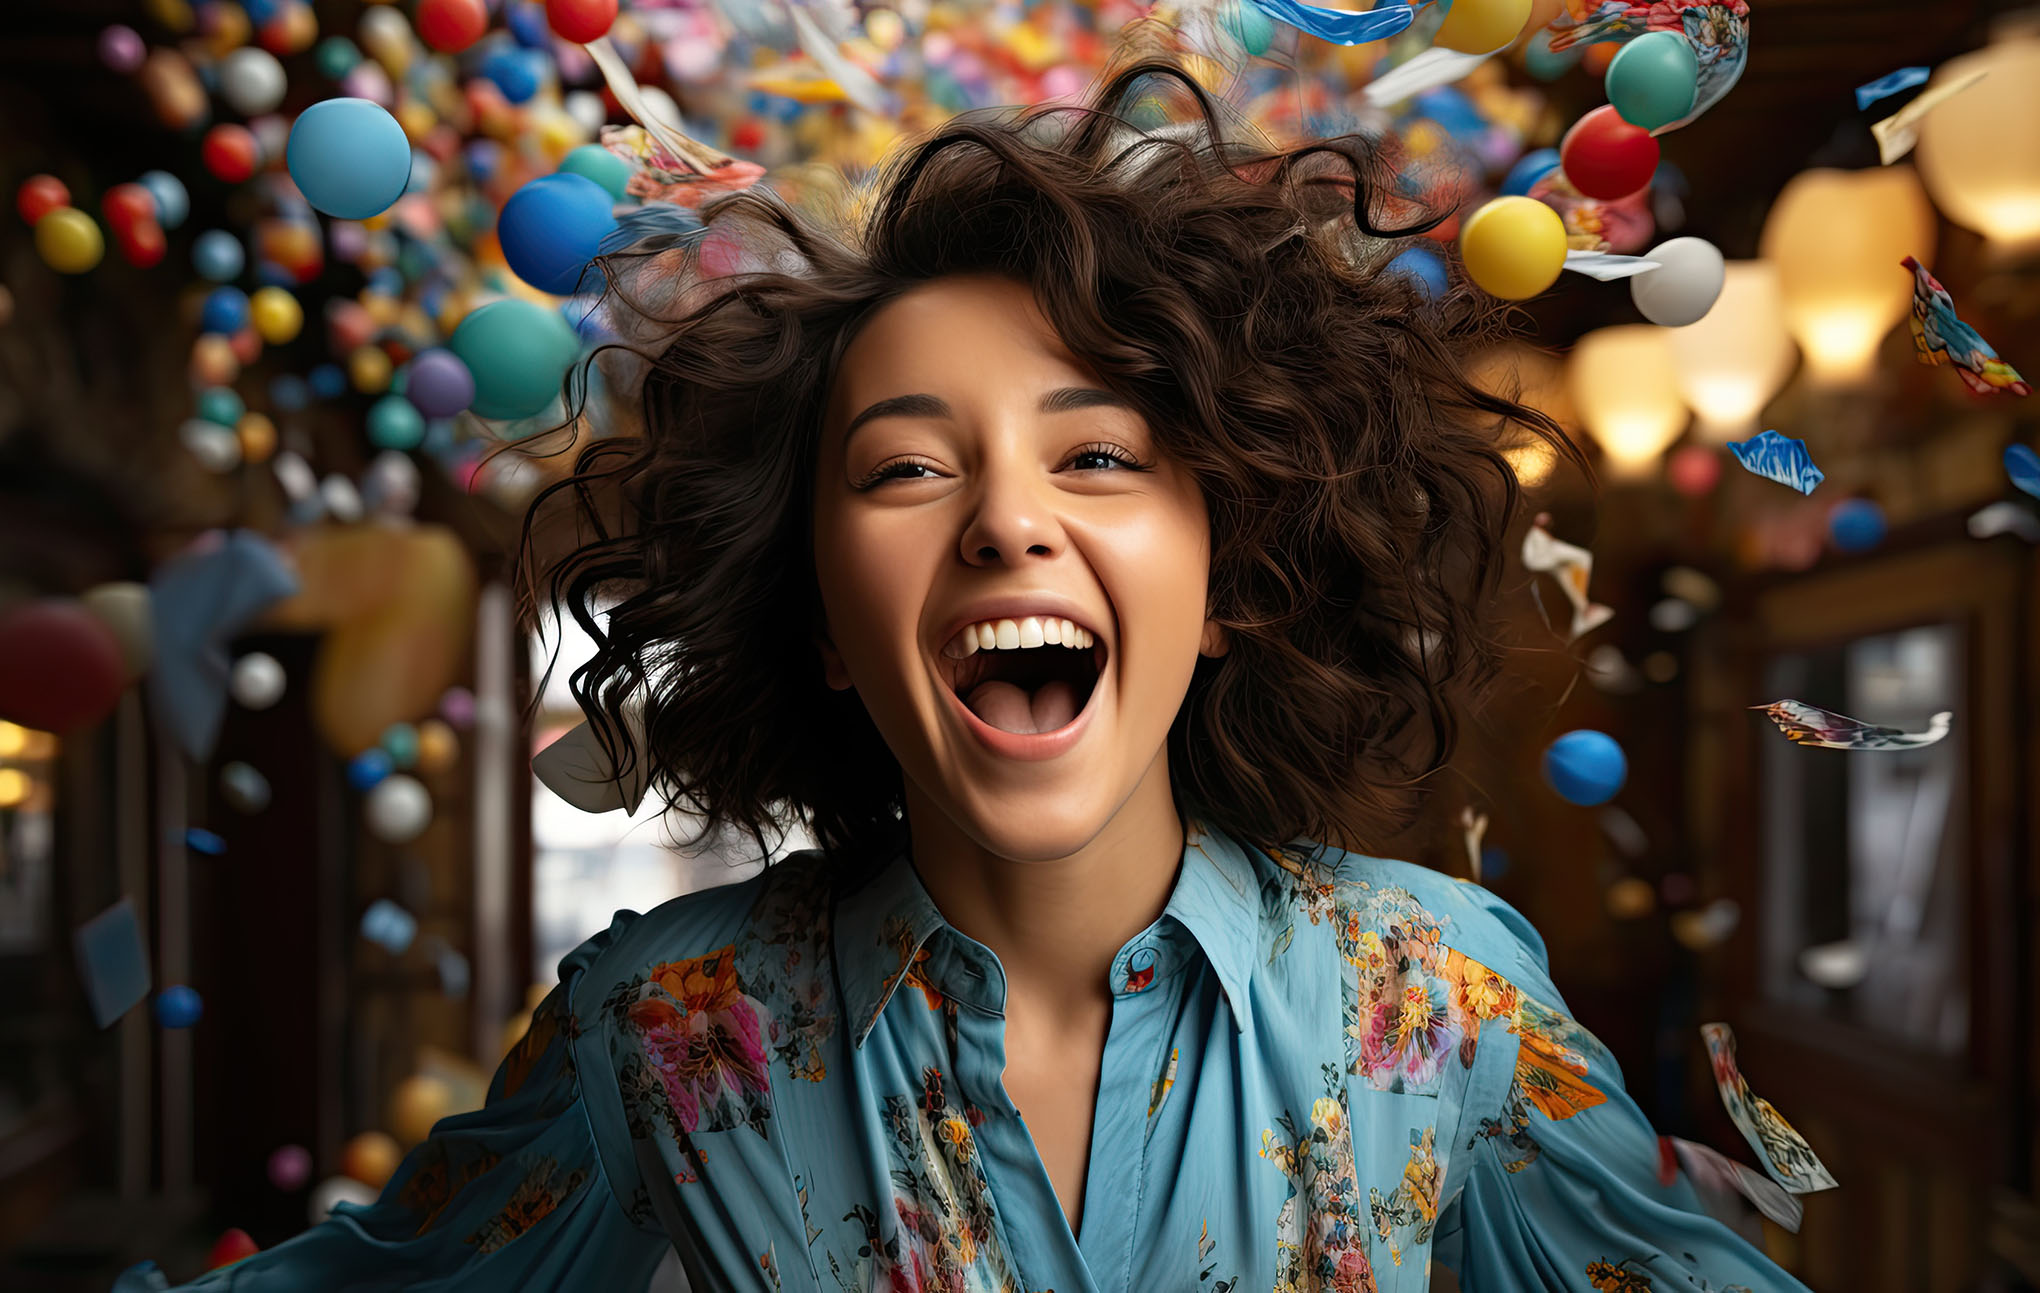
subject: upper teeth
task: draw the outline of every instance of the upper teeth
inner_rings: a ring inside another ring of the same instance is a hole
[[[957,633],[943,649],[943,654],[951,658],[964,658],[980,650],[1002,649],[1006,650],[1027,649],[1048,645],[1059,645],[1080,649],[1090,649],[1096,642],[1092,633],[1067,619],[1031,616],[1020,619],[989,620],[966,626]]]

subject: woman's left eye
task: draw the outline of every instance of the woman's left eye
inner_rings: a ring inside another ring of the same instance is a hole
[[[1127,452],[1114,445],[1096,444],[1080,448],[1069,461],[1069,466],[1078,470],[1113,470],[1120,469],[1142,471],[1149,469]]]

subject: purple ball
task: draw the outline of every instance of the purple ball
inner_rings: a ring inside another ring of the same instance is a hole
[[[464,730],[474,722],[476,703],[474,695],[466,688],[456,686],[448,690],[441,698],[440,709],[441,717],[455,728]]]
[[[130,27],[116,24],[103,29],[98,38],[97,51],[100,59],[109,69],[122,74],[132,73],[141,66],[146,54],[146,45],[140,35]]]
[[[464,362],[450,351],[442,348],[425,350],[411,361],[406,375],[405,394],[413,406],[427,419],[448,418],[469,407],[476,395],[473,376]]]
[[[276,1149],[269,1157],[267,1165],[268,1179],[277,1190],[289,1193],[302,1188],[308,1181],[313,1167],[311,1155],[303,1146],[288,1144]]]

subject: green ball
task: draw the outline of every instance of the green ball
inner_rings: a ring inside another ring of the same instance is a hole
[[[419,737],[416,729],[411,723],[397,722],[384,729],[379,742],[380,748],[387,754],[398,769],[407,771],[416,765],[419,748]]]
[[[1669,31],[1650,32],[1626,43],[1610,62],[1604,80],[1607,97],[1623,120],[1646,131],[1671,125],[1691,114],[1696,104],[1698,68],[1695,51],[1683,35]]]
[[[331,80],[339,80],[361,62],[362,56],[358,48],[351,40],[341,36],[330,36],[320,41],[314,49],[314,61],[321,74]]]
[[[560,392],[564,376],[581,352],[580,341],[572,326],[555,310],[525,300],[513,298],[484,304],[461,321],[448,342],[448,348],[467,365],[475,381],[475,396],[470,408],[478,416],[495,419],[517,419],[533,416],[546,408]]]
[[[1258,57],[1264,55],[1272,44],[1275,30],[1273,20],[1250,0],[1237,0],[1224,11],[1221,20],[1225,28],[1250,56]]]
[[[580,146],[567,153],[558,166],[559,171],[580,175],[601,185],[617,203],[627,199],[626,187],[633,169],[624,160],[600,145],[590,144]]]
[[[392,394],[379,399],[370,409],[367,418],[367,434],[372,444],[379,448],[406,451],[417,447],[424,437],[425,423],[422,414],[404,397]]]
[[[236,426],[245,411],[245,404],[235,391],[226,387],[212,387],[200,392],[197,398],[196,413],[200,419],[230,428]]]

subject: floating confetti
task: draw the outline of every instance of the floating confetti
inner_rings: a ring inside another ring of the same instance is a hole
[[[1745,441],[1731,442],[1727,446],[1741,464],[1752,473],[1794,489],[1803,494],[1810,494],[1825,477],[1814,464],[1803,440],[1786,437],[1774,430],[1767,430]]]
[[[381,946],[392,955],[401,955],[410,947],[417,930],[416,918],[389,899],[378,899],[370,905],[361,918],[360,931],[363,937]]]
[[[1582,274],[1600,281],[1612,281],[1634,277],[1660,269],[1660,262],[1643,257],[1613,254],[1608,252],[1579,250],[1567,250],[1563,269]]]
[[[1897,70],[1877,79],[1859,86],[1854,91],[1856,104],[1859,111],[1864,110],[1879,101],[1926,83],[1932,73],[1928,66],[1909,66]]]
[[[1524,566],[1533,573],[1551,573],[1559,583],[1573,609],[1573,617],[1567,641],[1574,640],[1607,622],[1615,614],[1611,607],[1592,602],[1588,595],[1593,557],[1586,549],[1558,540],[1549,530],[1549,514],[1539,514],[1526,534],[1523,543],[1521,557]]]
[[[1462,807],[1459,820],[1466,849],[1471,877],[1477,883],[1481,883],[1483,878],[1483,838],[1489,823],[1489,814],[1477,810],[1470,804]]]
[[[1796,744],[1848,750],[1876,750],[1918,748],[1936,743],[1947,735],[1952,722],[1952,712],[1944,711],[1933,715],[1926,732],[1909,733],[1897,728],[1873,725],[1795,700],[1781,700],[1770,704],[1750,707],[1767,714],[1790,741]]]
[[[1978,395],[2005,393],[2023,396],[2031,393],[2031,387],[1975,330],[1958,317],[1950,294],[1916,258],[1908,256],[1900,263],[1914,274],[1914,284],[1910,325],[1920,363],[1935,366],[1952,363],[1966,385]]]
[[[1982,508],[1968,518],[1967,527],[1972,537],[1980,540],[2006,533],[2015,534],[2029,543],[2040,544],[2040,518],[2036,518],[2028,509],[2015,502],[2002,501]]]
[[[1738,1196],[1749,1201],[1762,1215],[1792,1233],[1798,1233],[1803,1217],[1803,1207],[1798,1198],[1767,1177],[1707,1146],[1669,1136],[1666,1140],[1678,1166],[1701,1193],[1723,1198]]]
[[[1758,1154],[1771,1178],[1795,1195],[1835,1188],[1837,1183],[1808,1144],[1770,1104],[1753,1093],[1735,1061],[1735,1036],[1727,1024],[1716,1022],[1700,1026],[1707,1047],[1716,1084],[1729,1115]]]
[[[1871,130],[1879,148],[1881,164],[1889,165],[1903,158],[1911,152],[1917,143],[1919,122],[1929,111],[1958,94],[1972,87],[1986,75],[1982,70],[1944,85],[1929,88],[1892,115],[1872,125]]]
[[[2024,444],[2012,444],[2004,450],[2003,460],[2009,479],[2014,486],[2026,494],[2040,498],[2040,454]]]
[[[152,985],[146,948],[143,942],[137,915],[130,899],[123,897],[103,912],[77,927],[73,936],[75,956],[97,1028],[105,1029],[147,997]]]

